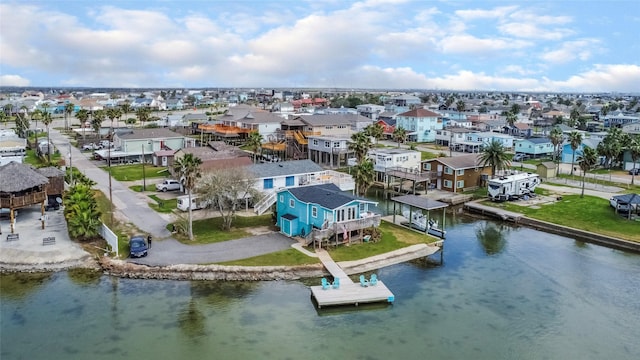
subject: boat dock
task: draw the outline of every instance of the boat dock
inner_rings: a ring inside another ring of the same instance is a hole
[[[312,294],[316,301],[319,309],[324,306],[347,305],[357,305],[361,303],[386,302],[392,303],[395,297],[382,281],[378,280],[376,285],[363,286],[359,283],[354,283],[339,265],[337,265],[326,251],[320,249],[317,253],[324,266],[331,274],[335,279],[339,279],[339,287],[328,286],[326,289],[321,285],[310,287]]]
[[[464,204],[464,208],[472,212],[479,213],[483,215],[491,215],[495,217],[501,218],[503,220],[508,220],[517,223],[524,215],[520,213],[513,212],[501,209],[496,207],[484,205],[478,202],[472,201]]]

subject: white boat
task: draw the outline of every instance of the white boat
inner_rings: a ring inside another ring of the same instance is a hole
[[[407,208],[403,206],[402,213],[403,217],[410,220],[411,227],[423,232],[426,232],[432,235],[437,236],[443,238],[445,237],[446,231],[439,228],[438,221],[434,219],[429,219],[419,210],[411,211]]]

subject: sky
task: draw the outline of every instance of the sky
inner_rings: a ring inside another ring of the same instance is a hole
[[[640,1],[634,0],[560,0],[544,2],[528,1],[323,0],[229,1],[201,0],[167,1],[0,0],[0,86],[191,88],[291,88],[398,89],[572,92],[640,92]]]

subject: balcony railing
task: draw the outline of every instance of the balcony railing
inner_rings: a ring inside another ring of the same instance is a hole
[[[331,223],[324,229],[313,229],[311,236],[314,240],[319,242],[325,239],[327,239],[336,234],[358,230],[370,227],[376,227],[380,225],[381,219],[381,215],[372,213],[361,213],[362,218],[357,219]]]
[[[28,194],[22,196],[4,197],[0,198],[0,208],[18,208],[32,205],[37,204],[43,202],[46,198],[46,191],[41,191]]]

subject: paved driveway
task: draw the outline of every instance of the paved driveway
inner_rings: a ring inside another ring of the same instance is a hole
[[[153,242],[148,256],[144,258],[129,259],[128,261],[135,263],[153,266],[164,266],[174,264],[202,264],[222,262],[248,258],[288,249],[296,242],[292,239],[287,237],[279,233],[273,233],[258,235],[246,238],[205,245],[185,245],[172,238]]]

